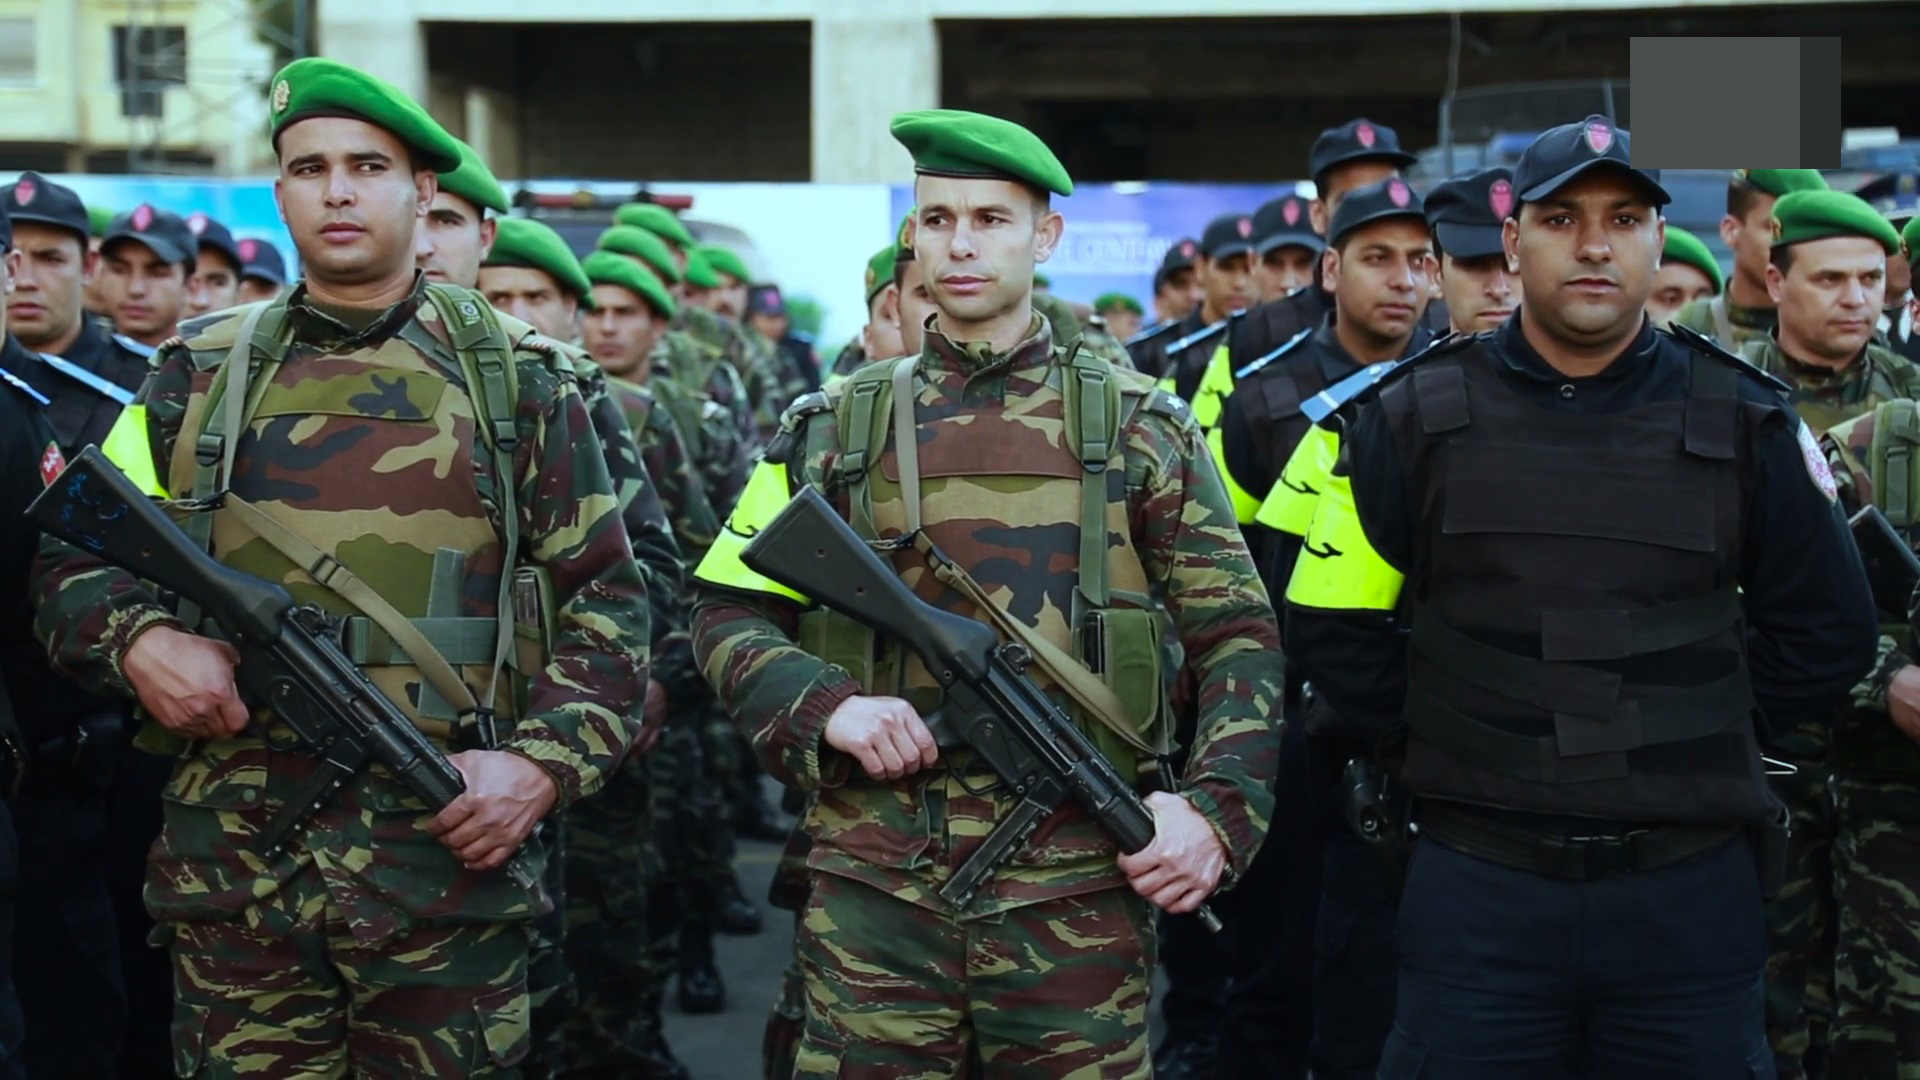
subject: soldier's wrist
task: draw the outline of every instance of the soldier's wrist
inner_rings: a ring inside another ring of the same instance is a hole
[[[102,652],[108,662],[111,671],[110,680],[115,686],[129,693],[135,691],[127,677],[124,665],[128,654],[137,640],[148,631],[157,627],[165,627],[185,633],[190,631],[178,617],[159,605],[142,605],[117,613],[111,617],[108,633],[102,644]]]

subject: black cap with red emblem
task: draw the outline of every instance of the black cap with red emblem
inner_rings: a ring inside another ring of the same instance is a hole
[[[1598,114],[1546,130],[1529,145],[1514,168],[1513,184],[1520,202],[1535,202],[1545,198],[1578,177],[1598,168],[1620,171],[1641,186],[1656,207],[1668,205],[1672,199],[1661,183],[1659,169],[1637,169],[1631,162],[1629,133]]]
[[[50,225],[73,231],[79,238],[83,248],[89,244],[90,228],[88,212],[82,200],[73,190],[48,180],[38,172],[28,171],[21,174],[15,182],[0,190],[0,202],[13,222],[33,222]]]
[[[1325,248],[1325,241],[1313,231],[1308,201],[1295,193],[1266,202],[1253,214],[1255,251],[1262,256],[1275,249],[1287,246],[1299,246],[1317,253]]]
[[[225,226],[201,212],[195,212],[185,219],[189,231],[196,237],[199,251],[211,250],[228,259],[237,275],[242,271],[245,261],[230,230]]]
[[[1424,226],[1425,216],[1422,201],[1405,180],[1396,177],[1355,189],[1342,200],[1334,214],[1329,228],[1330,242],[1336,247],[1340,246],[1342,239],[1359,227],[1392,218],[1405,218],[1418,221]]]
[[[1212,260],[1218,260],[1238,254],[1251,253],[1254,249],[1254,222],[1249,214],[1224,214],[1210,221],[1203,232],[1200,244],[1200,253]]]
[[[1358,117],[1338,127],[1325,130],[1315,140],[1309,153],[1309,172],[1316,185],[1324,190],[1325,174],[1334,167],[1363,160],[1374,160],[1402,168],[1417,162],[1416,156],[1402,150],[1396,133],[1392,128]]]
[[[1495,167],[1449,180],[1433,188],[1426,196],[1424,205],[1428,223],[1444,253],[1459,260],[1503,254],[1503,225],[1516,209],[1517,201],[1511,172],[1505,168]]]
[[[138,242],[146,246],[164,262],[185,265],[191,270],[197,258],[198,241],[184,220],[176,214],[143,203],[133,209],[114,218],[102,240],[102,251],[123,240]]]

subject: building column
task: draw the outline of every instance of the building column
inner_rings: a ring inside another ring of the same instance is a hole
[[[319,55],[337,58],[395,85],[425,107],[428,90],[425,28],[416,16],[414,0],[326,0],[316,5]]]
[[[939,39],[929,0],[821,0],[812,23],[811,52],[812,180],[831,183],[891,183],[911,178],[911,159],[888,132],[890,119],[899,112],[939,106]]]

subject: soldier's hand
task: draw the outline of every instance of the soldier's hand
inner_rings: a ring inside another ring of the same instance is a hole
[[[1886,697],[1889,716],[1897,727],[1910,739],[1920,743],[1920,668],[1910,664],[1899,670],[1889,684]]]
[[[1136,854],[1119,856],[1117,863],[1137,893],[1170,913],[1181,914],[1196,910],[1217,887],[1226,865],[1226,852],[1211,826],[1186,798],[1164,792],[1153,792],[1144,798],[1155,820],[1155,840]]]
[[[448,759],[465,778],[466,790],[429,823],[429,830],[471,870],[486,871],[500,867],[517,850],[557,801],[558,787],[545,770],[524,757],[507,751],[473,751],[458,753]]]
[[[144,707],[165,729],[188,739],[216,739],[235,736],[247,727],[251,714],[237,692],[234,675],[239,656],[229,644],[157,624],[141,632],[128,648],[122,663],[123,673]]]
[[[668,720],[670,708],[670,700],[664,688],[657,680],[649,679],[643,706],[643,725],[631,752],[637,755],[647,754],[657,746]]]
[[[852,755],[872,778],[890,780],[899,779],[934,764],[938,756],[937,742],[923,720],[907,701],[893,697],[872,697],[855,695],[842,702],[830,717],[823,737],[829,746]]]

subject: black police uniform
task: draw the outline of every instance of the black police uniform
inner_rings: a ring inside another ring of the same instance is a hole
[[[1528,344],[1518,317],[1497,331],[1432,350],[1396,374],[1356,416],[1333,480],[1350,479],[1353,529],[1311,535],[1288,595],[1287,651],[1330,705],[1334,735],[1398,745],[1418,831],[1396,926],[1399,1001],[1380,1076],[1558,1076],[1575,1050],[1599,1076],[1770,1076],[1763,1016],[1763,887],[1754,844],[1779,816],[1759,758],[1758,716],[1772,728],[1828,715],[1875,659],[1875,607],[1821,457],[1774,382],[1697,337],[1677,338],[1646,324],[1604,371],[1577,379],[1557,372]],[[1538,199],[1595,166],[1623,171],[1658,192],[1658,174],[1632,171],[1626,135],[1598,117],[1544,133],[1515,169],[1520,199]],[[1369,559],[1404,578],[1387,613],[1388,593],[1343,585]]]
[[[1185,317],[1145,327],[1123,343],[1138,371],[1157,379],[1167,372],[1165,350],[1168,345],[1203,327],[1197,311]],[[1155,296],[1171,273],[1193,269],[1198,250],[1199,241],[1189,237],[1179,239],[1167,249],[1154,276],[1153,285]]]

